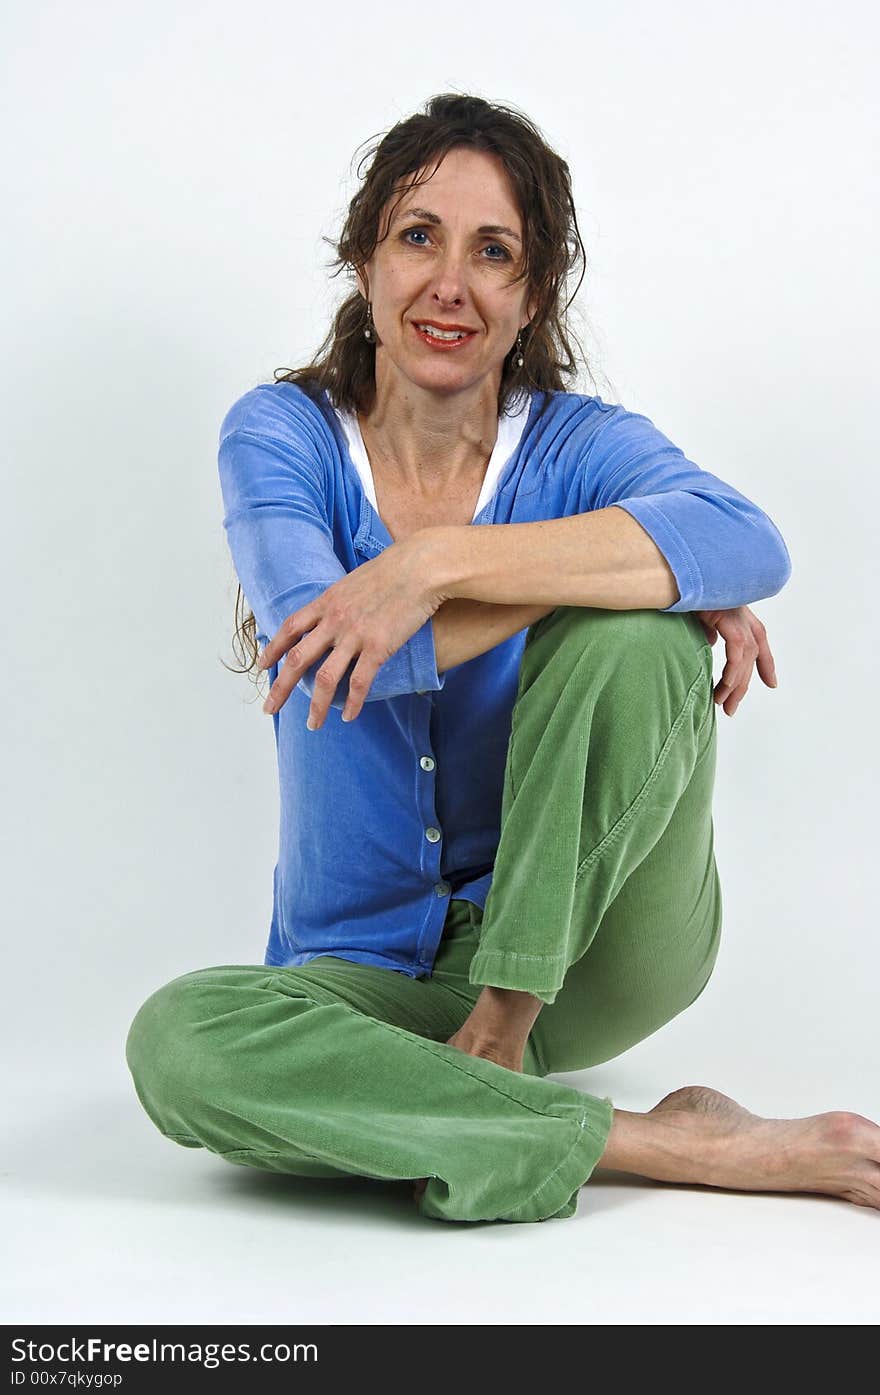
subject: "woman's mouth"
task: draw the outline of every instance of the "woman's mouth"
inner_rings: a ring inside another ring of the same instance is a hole
[[[440,331],[429,326],[411,322],[418,337],[426,344],[435,349],[449,351],[458,349],[476,337],[476,331],[466,332],[460,332]]]

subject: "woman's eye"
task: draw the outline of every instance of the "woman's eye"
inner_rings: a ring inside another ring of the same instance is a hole
[[[488,258],[490,260],[510,260],[510,255],[507,250],[500,244],[489,244],[486,250],[493,249],[501,253],[501,257],[495,256]],[[427,233],[425,229],[415,228],[405,229],[401,236],[403,240],[409,239],[410,235],[415,234],[426,237]],[[411,245],[423,246],[424,242],[420,244],[408,244]]]

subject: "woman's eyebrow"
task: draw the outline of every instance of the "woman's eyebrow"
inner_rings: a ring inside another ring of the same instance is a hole
[[[411,207],[395,216],[392,226],[407,217],[412,216],[421,218],[435,225],[442,225],[442,220],[437,214],[424,209]],[[503,225],[482,225],[476,231],[481,235],[486,234],[491,235],[506,234],[521,243],[521,237],[512,229]]]

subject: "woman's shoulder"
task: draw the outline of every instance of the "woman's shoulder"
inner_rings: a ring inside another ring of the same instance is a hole
[[[328,433],[332,436],[328,415],[330,408],[326,393],[322,390],[307,390],[297,383],[288,381],[261,382],[248,390],[235,401],[225,414],[220,429],[220,440],[235,432],[244,432],[284,439],[326,440]]]
[[[628,414],[623,406],[604,400],[601,396],[565,390],[544,390],[536,393],[530,424],[530,434],[534,445],[540,444],[544,447],[548,437],[557,449],[576,444],[581,447],[594,439],[596,434],[610,422]]]
[[[548,438],[551,448],[560,458],[588,465],[597,478],[640,460],[656,464],[662,460],[674,465],[684,461],[691,465],[681,448],[643,412],[587,394],[555,392],[550,421],[552,433]]]
[[[619,404],[608,402],[600,396],[565,390],[549,390],[537,395],[545,400],[542,404],[546,413],[561,418],[588,415],[593,415],[604,419],[610,414],[622,410]]]

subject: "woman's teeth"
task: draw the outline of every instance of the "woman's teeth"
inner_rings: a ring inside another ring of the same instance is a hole
[[[417,328],[431,337],[443,339],[459,339],[465,337],[465,332],[459,331],[448,331],[425,325],[417,325]]]

